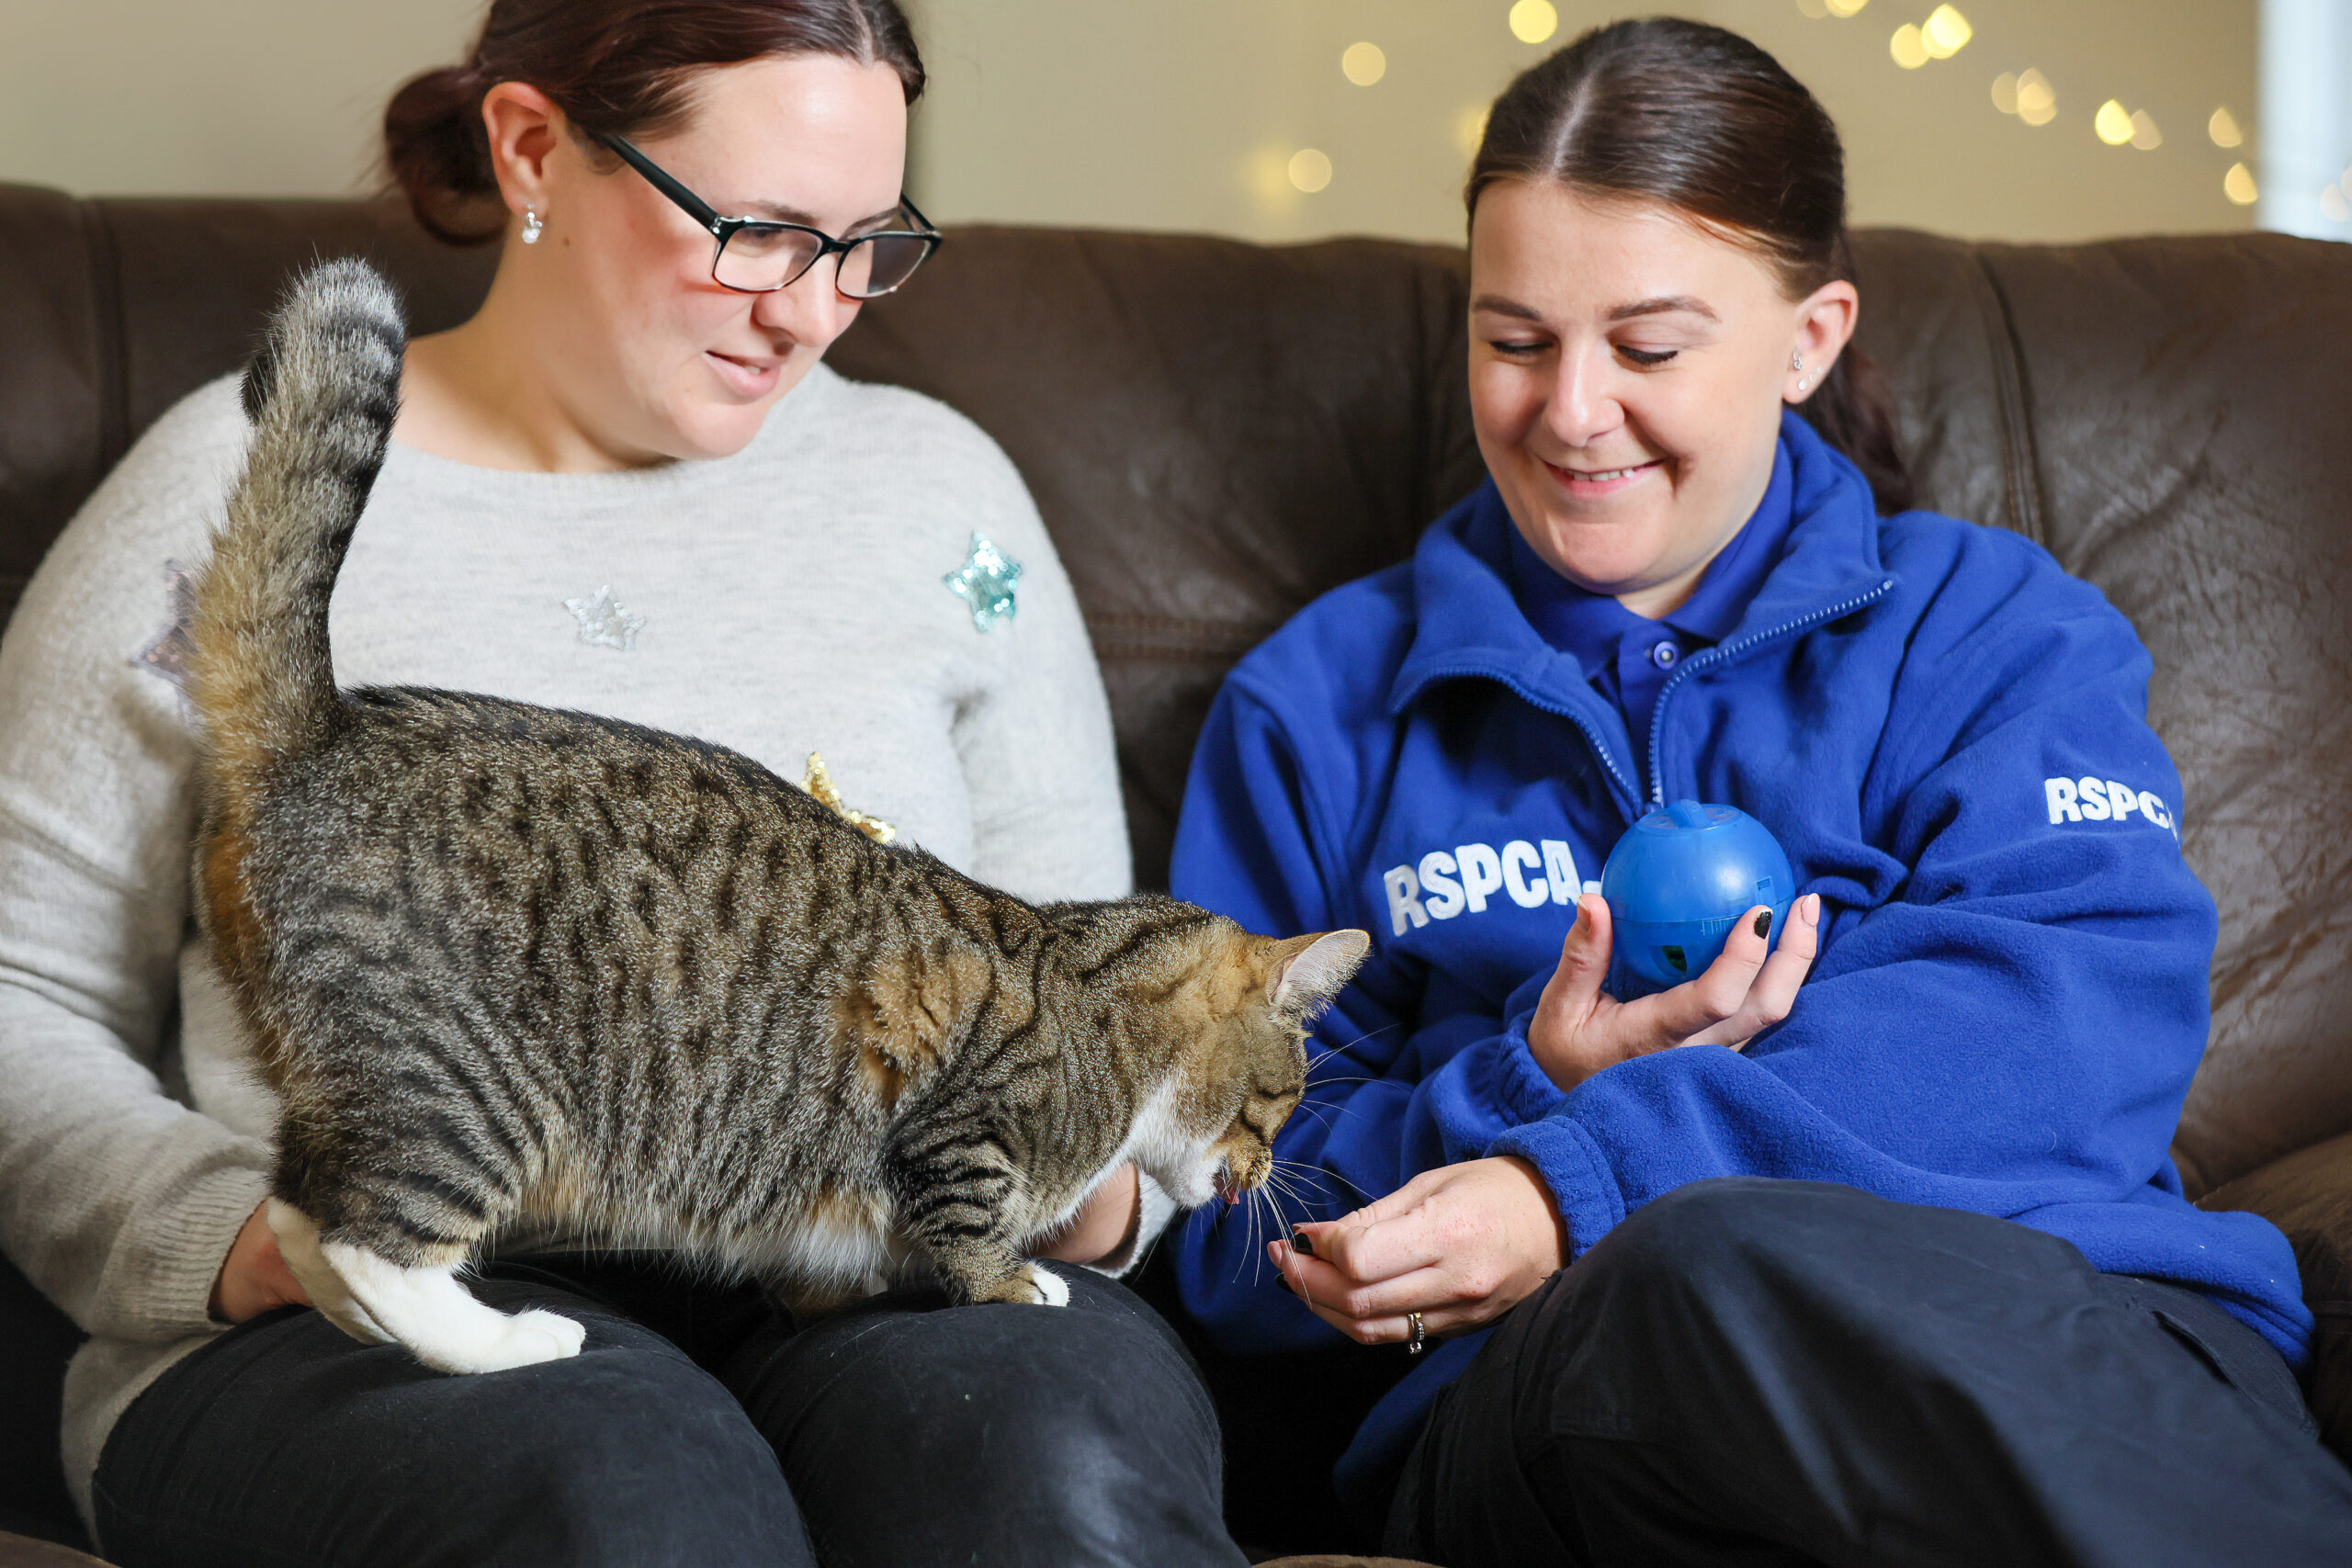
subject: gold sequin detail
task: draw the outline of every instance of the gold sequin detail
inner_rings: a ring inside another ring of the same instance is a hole
[[[813,751],[808,755],[802,789],[820,803],[831,808],[877,843],[889,844],[895,840],[898,832],[893,826],[880,818],[854,809],[845,803],[831,778],[820,754]]]

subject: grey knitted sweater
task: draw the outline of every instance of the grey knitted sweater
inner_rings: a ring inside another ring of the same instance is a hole
[[[441,685],[614,716],[725,743],[798,783],[810,751],[820,751],[844,800],[976,876],[1031,897],[1108,897],[1126,891],[1131,875],[1106,704],[1073,595],[1018,474],[989,439],[956,412],[910,391],[848,381],[820,366],[772,411],[754,443],[734,457],[611,475],[528,474],[473,468],[395,446],[361,524],[332,606],[331,633],[341,682]],[[192,736],[174,675],[173,573],[202,560],[247,436],[233,382],[196,391],[152,428],[88,502],[38,572],[0,646],[0,1248],[93,1336],[68,1373],[64,1438],[67,1473],[87,1515],[89,1478],[114,1420],[157,1375],[215,1332],[207,1297],[232,1239],[265,1193],[272,1107],[244,1067],[240,1028],[192,933],[187,879]],[[984,630],[942,577],[964,565],[977,532],[1021,566],[1012,616]],[[1147,1191],[1147,1227],[1165,1220],[1166,1200]]]

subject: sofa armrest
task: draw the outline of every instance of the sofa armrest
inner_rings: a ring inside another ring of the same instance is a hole
[[[2303,1297],[2316,1316],[2312,1365],[2306,1393],[2327,1446],[2352,1464],[2352,1134],[2345,1134],[2300,1151],[2230,1181],[2199,1200],[2199,1206],[2210,1210],[2245,1210],[2259,1214],[2284,1231],[2297,1256]]]

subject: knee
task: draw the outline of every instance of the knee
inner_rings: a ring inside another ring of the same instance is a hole
[[[896,1315],[842,1328],[805,1364],[789,1342],[761,1380],[770,1393],[820,1379],[822,1390],[808,1401],[755,1394],[752,1406],[770,1430],[814,1535],[842,1562],[981,1560],[1183,1563],[1231,1561],[1221,1526],[1221,1457],[1214,1412],[1179,1343],[1135,1300],[1098,1300],[1088,1280],[1073,1278],[1071,1306],[985,1305]],[[905,1507],[904,1475],[924,1477],[922,1506]]]
[[[1180,1344],[1147,1314],[984,1309],[1003,1315],[989,1327],[998,1350],[964,1400],[949,1401],[940,1434],[971,1461],[970,1483],[978,1496],[1033,1495],[1082,1507],[1085,1491],[1125,1486],[1143,1475],[1185,1476],[1213,1484],[1221,1462],[1215,1411]],[[967,1361],[960,1379],[973,1379],[976,1367]]]
[[[1852,1190],[1826,1184],[1754,1178],[1723,1178],[1687,1184],[1651,1201],[1608,1234],[1579,1263],[1577,1272],[1630,1284],[1655,1297],[1659,1292],[1712,1296],[1724,1290],[1736,1291],[1758,1275],[1799,1271],[1838,1249],[1826,1244],[1825,1231],[1851,1227],[1856,1206],[1885,1207],[1883,1201]]]
[[[540,1382],[536,1396],[521,1400],[469,1486],[478,1495],[463,1511],[484,1532],[480,1561],[623,1564],[714,1562],[805,1563],[808,1560],[799,1515],[765,1440],[716,1381],[669,1350],[593,1345],[577,1357],[525,1370],[518,1380]]]
[[[1549,1411],[1556,1403],[1623,1400],[1626,1407],[1650,1407],[1670,1390],[1701,1391],[1708,1379],[1655,1378],[1657,1367],[1720,1367],[1767,1324],[1790,1324],[1844,1290],[1838,1270],[1852,1248],[1826,1241],[1827,1231],[1855,1228],[1851,1204],[1893,1207],[1859,1191],[1820,1184],[1734,1177],[1691,1183],[1654,1199],[1615,1227],[1510,1318],[1481,1359],[1493,1358],[1503,1400]],[[1516,1439],[1541,1445],[1548,1429],[1530,1427]]]

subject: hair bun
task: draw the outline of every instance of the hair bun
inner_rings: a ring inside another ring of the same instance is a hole
[[[386,155],[392,181],[404,193],[420,226],[445,242],[460,244],[484,243],[503,230],[504,215],[495,203],[496,186],[481,116],[481,101],[488,85],[475,65],[462,64],[428,71],[407,81],[393,95],[383,116]]]
[[[384,117],[387,163],[422,227],[447,243],[480,243],[503,233],[509,218],[499,197],[481,112],[484,96],[500,82],[527,83],[560,108],[577,131],[650,132],[677,123],[688,112],[691,79],[700,71],[774,56],[821,54],[887,65],[898,74],[908,104],[922,94],[926,77],[906,17],[896,0],[492,0],[469,63],[427,72],[405,83],[393,96]]]

